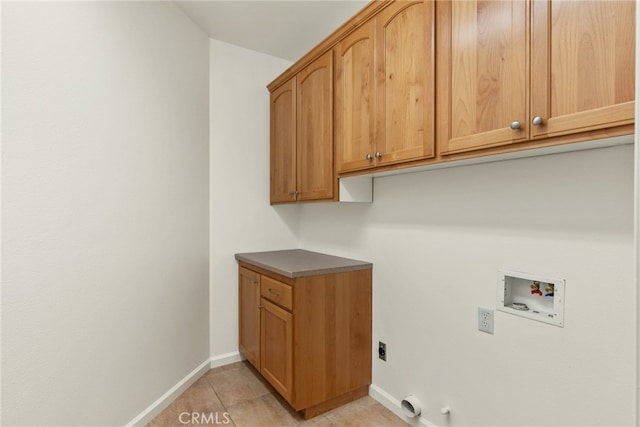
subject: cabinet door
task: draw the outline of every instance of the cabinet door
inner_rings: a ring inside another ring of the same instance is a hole
[[[270,203],[292,202],[296,200],[296,78],[294,77],[272,92],[270,96]]]
[[[532,2],[532,92],[531,117],[541,117],[542,123],[531,130],[532,137],[547,137],[634,123],[635,71],[635,1],[547,1]]]
[[[239,270],[239,350],[256,369],[260,370],[260,340],[261,336],[260,323],[260,276],[259,274],[241,267]]]
[[[375,106],[376,98],[375,94],[374,33],[375,27],[373,21],[369,21],[340,42],[335,48],[336,67],[335,86],[335,132],[336,160],[338,172],[362,169],[372,166],[375,150]]]
[[[378,118],[376,147],[378,154],[376,158],[376,165],[400,162],[430,157],[434,155],[434,46],[434,1],[398,1],[382,10],[376,18],[376,52],[378,64],[378,110],[376,114]]]
[[[298,200],[309,200],[332,199],[335,179],[333,164],[333,115],[332,51],[328,51],[297,74],[297,182]]]
[[[293,342],[292,327],[292,314],[279,307],[263,298],[261,300],[263,309],[261,311],[261,373],[284,398],[289,401],[291,400],[293,359],[292,346]]]
[[[520,142],[527,138],[528,118],[527,110],[528,90],[528,29],[527,3],[523,1],[468,0],[464,1],[438,2],[438,75],[439,123],[442,128],[438,138],[442,154],[448,154]]]

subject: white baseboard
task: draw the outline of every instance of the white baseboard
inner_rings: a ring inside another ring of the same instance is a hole
[[[244,360],[244,357],[237,351],[232,352],[211,357],[210,362],[210,367],[213,368],[237,362]]]
[[[148,423],[163,410],[172,403],[175,399],[209,370],[211,365],[211,359],[208,359],[201,364],[181,380],[158,399],[128,423],[127,422],[126,427],[143,426]]]
[[[153,403],[127,424],[126,427],[143,426],[148,423],[168,406],[182,393],[206,373],[209,369],[237,362],[244,360],[244,357],[237,351],[215,356],[214,356],[202,363]]]
[[[428,420],[423,416],[415,418],[410,418],[404,415],[401,406],[401,402],[385,391],[374,384],[371,384],[369,388],[369,395],[396,415],[406,422],[413,426],[437,427],[436,425]]]

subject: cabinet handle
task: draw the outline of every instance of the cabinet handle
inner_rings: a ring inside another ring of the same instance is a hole
[[[520,129],[521,127],[521,123],[518,121],[512,121],[510,125],[511,129],[516,130]]]
[[[379,151],[375,153],[376,160],[377,158],[378,160],[382,158],[382,155]]]
[[[288,194],[292,196],[296,196],[300,193],[297,191],[290,191]]]
[[[371,154],[369,153],[368,152],[365,158],[366,160],[371,161],[373,158]]]
[[[276,296],[280,296],[281,294],[279,292],[275,291],[271,288],[268,289],[270,293],[275,295]]]
[[[265,306],[259,305],[258,308],[260,310],[262,310],[264,307]]]
[[[543,118],[540,116],[534,116],[532,120],[532,124],[535,126],[539,126],[543,124]]]

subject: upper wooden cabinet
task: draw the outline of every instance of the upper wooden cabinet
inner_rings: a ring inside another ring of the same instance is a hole
[[[337,177],[346,178],[359,174],[384,173],[413,166],[420,166],[631,134],[634,130],[635,88],[635,1],[618,0],[577,1],[566,0],[374,0],[270,84],[272,104],[272,203],[338,199]]]
[[[309,200],[332,199],[336,179],[333,166],[333,89],[332,56],[331,52],[327,52],[297,74],[297,182],[298,200]]]
[[[270,112],[270,193],[271,203],[295,202],[297,189],[296,126],[296,78],[295,76],[271,93]]]
[[[335,133],[336,159],[338,171],[363,169],[371,166],[375,147],[376,88],[374,55],[375,49],[375,21],[369,21],[344,39],[335,48],[336,67],[335,86]]]
[[[572,1],[466,1],[438,2],[437,30],[439,42],[437,48],[438,72],[438,142],[441,154],[450,154],[551,137],[609,128],[634,123],[635,2],[619,1],[576,2]],[[575,136],[574,140],[589,138],[583,134]]]
[[[381,11],[376,17],[376,51],[379,62],[377,71],[378,87],[377,137],[375,158],[378,165],[432,157],[434,154],[434,80],[435,76],[434,41],[434,1],[397,1]]]
[[[440,123],[439,133],[442,152],[454,152],[526,140],[527,94],[527,51],[526,47],[528,31],[526,4],[522,1],[454,1],[438,3],[438,23],[442,37],[438,45],[439,67],[441,71],[438,84],[440,100],[441,117],[449,121]]]
[[[336,160],[338,172],[342,172],[432,157],[434,153],[434,2],[425,1],[393,2],[338,43],[335,48],[336,64],[336,85],[335,92],[336,114]]]
[[[332,55],[329,51],[271,92],[270,123],[271,165],[271,203],[287,203],[299,201],[333,199],[336,179],[333,164],[333,92]]]
[[[531,118],[538,117],[543,121],[530,129],[533,138],[561,135],[634,123],[635,75],[635,1],[533,1],[531,10],[532,34],[531,68],[532,72]]]

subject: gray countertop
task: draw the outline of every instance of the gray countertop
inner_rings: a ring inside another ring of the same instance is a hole
[[[235,254],[235,259],[291,278],[319,275],[348,271],[368,269],[372,268],[372,263],[345,258],[299,249],[294,249],[290,250],[283,250],[263,252],[245,253]]]

